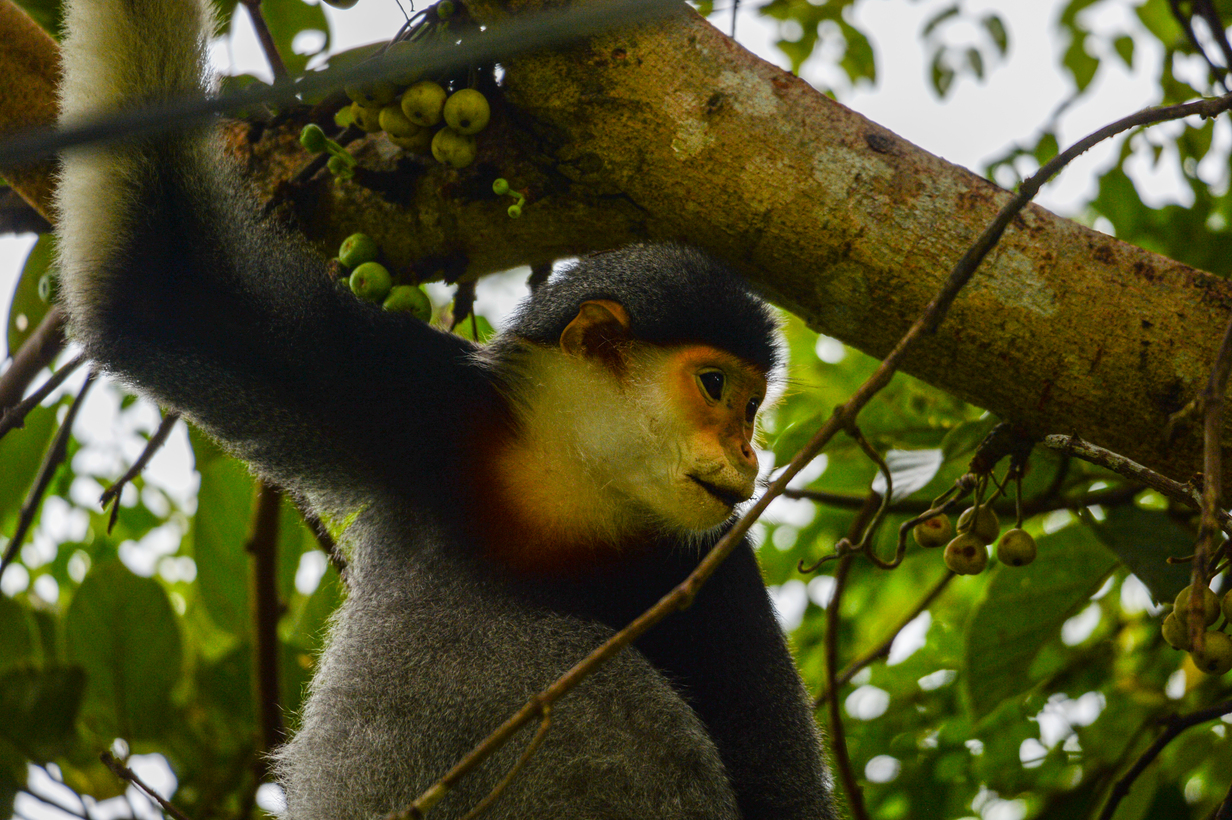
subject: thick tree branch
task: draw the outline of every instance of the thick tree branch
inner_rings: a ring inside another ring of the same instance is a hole
[[[496,101],[497,116],[475,166],[461,173],[431,165],[408,186],[405,201],[395,204],[352,184],[323,184],[301,222],[324,247],[355,230],[380,225],[378,240],[398,264],[460,251],[468,261],[470,276],[647,238],[683,238],[728,258],[811,325],[877,356],[884,355],[935,291],[946,271],[1009,194],[968,172],[921,151],[743,50],[699,18],[605,34],[584,46],[522,56],[507,62],[507,103]],[[1018,216],[951,317],[915,349],[904,369],[958,396],[1023,424],[1031,431],[1068,430],[1163,473],[1186,477],[1200,469],[1200,442],[1195,430],[1168,446],[1160,434],[1168,417],[1199,391],[1232,308],[1232,284],[1031,207]],[[249,156],[271,175],[258,183],[267,197],[304,162],[292,135],[262,142]],[[526,192],[534,207],[520,220],[502,219],[495,196],[477,194],[498,174]],[[382,137],[370,137],[355,150],[374,169],[395,168],[399,156]],[[476,0],[467,6],[482,23],[508,18],[503,2]]]

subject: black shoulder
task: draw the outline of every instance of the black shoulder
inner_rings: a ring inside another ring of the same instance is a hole
[[[620,303],[629,314],[634,338],[656,344],[703,343],[728,351],[769,372],[781,364],[778,346],[778,321],[766,303],[728,266],[697,249],[674,243],[636,245],[586,256],[575,265],[554,275],[520,306],[507,329],[517,336],[543,344],[556,344],[563,330],[575,316],[582,301],[608,299]]]

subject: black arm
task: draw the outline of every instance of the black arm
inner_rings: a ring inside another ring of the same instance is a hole
[[[113,184],[128,188],[119,200],[128,203],[118,218],[119,238],[88,270],[76,259],[74,276],[87,279],[73,314],[78,336],[105,366],[195,421],[282,484],[317,493],[351,492],[391,485],[403,492],[439,486],[462,457],[463,430],[477,412],[491,413],[495,396],[481,367],[471,362],[472,345],[402,314],[389,314],[339,289],[326,274],[324,264],[301,243],[257,221],[254,204],[205,138],[179,136],[118,151],[140,151],[138,172]]]

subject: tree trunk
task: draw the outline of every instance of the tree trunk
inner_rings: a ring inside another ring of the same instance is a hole
[[[480,160],[460,173],[428,162],[409,165],[379,136],[356,148],[362,164],[378,171],[366,187],[322,178],[294,197],[301,224],[324,248],[362,226],[397,260],[462,259],[468,276],[643,239],[679,239],[705,248],[730,261],[808,325],[878,357],[885,354],[931,297],[951,267],[1009,196],[992,183],[921,150],[754,56],[692,13],[671,23],[617,31],[578,46],[516,58],[505,67],[505,104],[497,102],[493,126],[480,137]],[[1074,433],[1183,480],[1199,469],[1198,438],[1187,432],[1166,449],[1162,433],[1166,419],[1202,387],[1232,305],[1232,287],[1225,281],[1032,207],[1013,225],[936,333],[918,347],[906,371],[1038,433]],[[231,143],[248,161],[259,191],[270,197],[306,159],[290,134],[249,147],[234,128]],[[500,175],[529,196],[522,219],[510,220],[489,186]],[[471,13],[488,23],[505,16],[496,0],[470,0]]]

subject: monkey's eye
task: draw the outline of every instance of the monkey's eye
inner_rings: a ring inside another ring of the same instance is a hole
[[[762,400],[759,396],[751,398],[746,406],[746,422],[749,424],[753,424]]]
[[[714,401],[719,401],[722,397],[723,389],[725,382],[725,377],[721,371],[713,370],[700,373],[697,378],[704,392]]]

